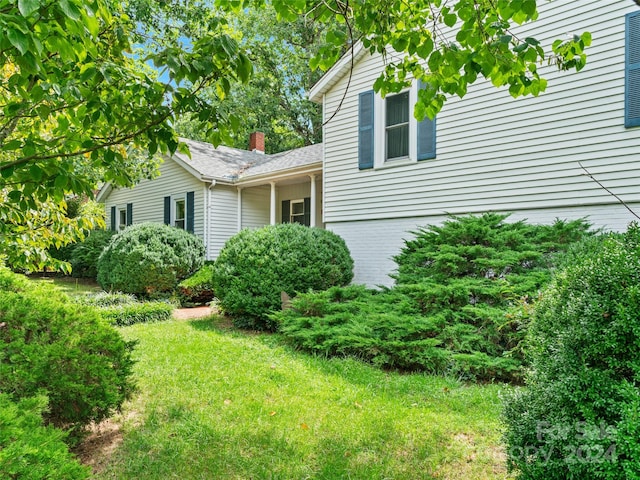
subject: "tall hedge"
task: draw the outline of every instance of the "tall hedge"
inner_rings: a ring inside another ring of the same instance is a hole
[[[203,265],[205,250],[203,242],[200,238],[184,230],[161,224],[151,223],[141,223],[127,228],[113,237],[99,258],[97,280],[103,289],[148,296],[173,292],[180,281],[190,276]]]
[[[599,242],[590,242],[587,249],[591,254],[574,258],[575,264],[568,267],[544,292],[540,301],[535,308],[528,336],[531,370],[525,386],[504,398],[504,417],[507,427],[505,439],[509,465],[519,479],[623,479],[640,478],[640,337],[640,228],[633,224],[625,235],[608,235]]]
[[[232,317],[237,326],[265,329],[275,328],[267,316],[272,311],[281,308],[281,291],[291,296],[311,290],[324,290],[332,286],[348,284],[353,277],[353,261],[344,240],[332,232],[318,228],[311,228],[296,224],[281,224],[254,230],[245,229],[228,240],[216,261],[213,270],[213,288],[224,312]]]

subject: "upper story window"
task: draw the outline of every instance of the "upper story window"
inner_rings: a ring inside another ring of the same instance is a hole
[[[626,80],[625,103],[625,126],[628,127],[640,126],[640,12],[634,12],[626,15]]]
[[[358,162],[360,170],[384,166],[386,162],[392,163],[413,162],[435,158],[436,154],[436,121],[426,118],[418,123],[413,114],[413,105],[417,102],[419,85],[416,81],[413,85],[410,89],[395,95],[389,95],[384,99],[378,95],[374,94],[373,90],[362,92],[359,96],[358,128],[359,132],[358,147]]]
[[[409,153],[409,91],[397,95],[389,96],[385,99],[386,115],[386,123],[385,127],[386,141],[386,153],[385,160],[408,157]]]

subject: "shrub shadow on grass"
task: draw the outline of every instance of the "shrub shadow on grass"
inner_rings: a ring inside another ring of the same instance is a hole
[[[141,425],[128,434],[113,459],[112,466],[125,467],[128,478],[150,479],[163,478],[246,478],[287,480],[293,478],[339,479],[343,478],[366,479],[401,478],[430,479],[432,445],[442,444],[441,437],[420,445],[407,445],[390,455],[385,450],[387,444],[392,443],[404,435],[389,422],[382,423],[374,436],[353,437],[349,424],[339,425],[302,427],[295,416],[285,420],[272,417],[265,411],[262,418],[240,417],[219,419],[215,422],[184,404],[176,403],[154,408]],[[99,473],[107,479],[118,473],[111,468]]]

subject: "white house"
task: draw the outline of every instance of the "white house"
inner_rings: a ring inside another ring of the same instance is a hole
[[[206,143],[182,139],[189,146],[191,157],[177,153],[163,162],[160,167],[160,176],[151,180],[144,180],[131,188],[115,189],[109,184],[103,185],[96,199],[106,205],[107,224],[114,231],[134,223],[151,222],[164,223],[193,232],[204,240],[207,259],[215,259],[226,240],[243,228],[259,227],[271,224],[293,222],[322,227],[322,144],[314,145],[271,155],[264,154],[264,134],[257,132],[251,135],[249,151],[221,146],[216,148]]]
[[[640,9],[631,1],[557,0],[538,3],[540,14],[537,21],[519,28],[548,46],[554,39],[589,30],[594,38],[586,67],[579,73],[558,72],[554,66],[541,66],[541,71],[549,81],[547,91],[538,97],[513,99],[506,89],[497,89],[485,81],[472,85],[464,99],[450,98],[435,120],[418,124],[410,112],[416,98],[418,85],[384,99],[374,93],[371,86],[384,67],[385,58],[356,47],[353,72],[349,55],[336,64],[313,88],[309,98],[323,104],[324,116],[331,119],[323,129],[323,224],[344,238],[355,260],[355,283],[391,284],[388,274],[396,268],[391,259],[417,226],[440,223],[450,214],[478,213],[488,211],[513,212],[511,219],[545,223],[557,218],[572,219],[585,217],[594,224],[612,230],[623,230],[634,217],[611,195],[586,175],[581,165],[640,214]]]

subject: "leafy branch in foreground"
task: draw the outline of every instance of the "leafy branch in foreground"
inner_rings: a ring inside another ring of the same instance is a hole
[[[418,78],[430,87],[421,91],[417,103],[416,116],[421,119],[428,115],[432,119],[443,106],[447,95],[465,96],[469,85],[484,77],[497,87],[506,86],[514,97],[525,95],[537,95],[545,90],[547,83],[538,70],[539,65],[545,62],[555,63],[561,70],[581,70],[586,64],[585,48],[591,44],[591,35],[586,31],[567,40],[558,40],[546,49],[537,38],[514,34],[514,27],[538,19],[537,1],[533,0],[459,0],[455,3],[444,0],[392,0],[383,3],[362,1],[348,2],[341,0],[300,0],[293,2],[280,0],[272,3],[282,19],[291,20],[299,16],[310,17],[320,21],[336,18],[349,27],[346,32],[360,32],[357,38],[350,38],[341,25],[327,31],[325,44],[312,61],[312,66],[326,70],[335,63],[343,51],[345,44],[353,44],[359,40],[368,51],[386,54],[386,68],[374,84],[374,89],[383,95],[399,91],[407,86],[412,78]],[[228,9],[238,9],[263,3],[255,0],[218,0],[217,4]],[[389,45],[402,56],[387,55]]]

